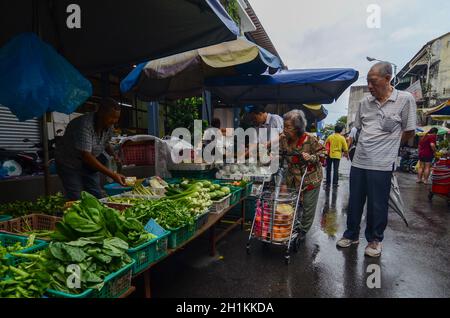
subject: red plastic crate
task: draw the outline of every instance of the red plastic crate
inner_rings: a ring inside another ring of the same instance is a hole
[[[133,142],[129,141],[124,143],[121,147],[121,152],[122,160],[124,165],[134,165],[138,166],[147,165],[155,165],[155,146],[154,141],[140,142]]]

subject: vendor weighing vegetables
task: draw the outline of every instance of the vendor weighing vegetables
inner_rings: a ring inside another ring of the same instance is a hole
[[[67,199],[72,200],[76,200],[80,199],[81,192],[86,191],[97,197],[101,197],[101,192],[99,184],[99,172],[100,172],[122,185],[125,185],[125,177],[122,175],[108,169],[105,165],[102,154],[105,151],[119,161],[118,156],[114,154],[114,151],[109,143],[113,132],[113,126],[118,122],[120,115],[120,106],[116,101],[110,98],[106,98],[101,101],[100,106],[97,112],[85,114],[71,121],[67,127],[64,135],[56,146],[55,159],[57,168],[57,172],[62,181]]]

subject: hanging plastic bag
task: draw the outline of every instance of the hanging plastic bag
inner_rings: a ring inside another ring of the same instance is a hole
[[[92,84],[85,78],[64,58],[56,52],[54,48],[40,40],[34,33],[23,33],[16,36],[0,49],[0,103],[8,108],[22,121],[41,116],[47,112],[57,111],[67,114],[72,113],[92,95]]]

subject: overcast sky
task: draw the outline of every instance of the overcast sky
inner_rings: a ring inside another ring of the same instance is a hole
[[[367,72],[372,64],[366,60],[366,55],[398,64],[398,71],[429,41],[450,31],[450,1],[446,0],[413,1],[401,0],[317,0],[313,1],[301,0],[249,0],[253,8],[284,62],[290,69],[306,68],[349,67],[360,71],[360,79],[353,85],[364,85]],[[341,115],[347,115],[349,89],[333,104],[324,106],[330,111],[325,123],[334,123]],[[377,4],[381,10],[380,28],[368,28],[367,21],[371,13],[367,13],[369,4]]]

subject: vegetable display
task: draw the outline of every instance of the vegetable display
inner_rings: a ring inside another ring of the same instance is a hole
[[[104,284],[104,280],[106,276],[121,269],[132,261],[126,252],[129,247],[127,243],[118,237],[106,238],[98,238],[81,238],[75,241],[67,242],[51,242],[48,249],[42,256],[47,260],[47,269],[51,276],[50,288],[67,293],[78,293],[83,292],[86,288],[101,289]],[[81,289],[68,289],[66,281],[71,273],[66,272],[66,267],[73,264],[78,265],[80,270]]]
[[[62,212],[64,208],[66,201],[64,197],[60,192],[55,195],[49,196],[44,196],[37,199],[36,202],[24,201],[17,201],[10,203],[0,205],[0,214],[8,214],[14,217],[23,216],[28,214],[31,212],[39,212],[50,215],[55,215]]]
[[[0,245],[0,298],[30,298],[41,297],[49,284],[50,278],[49,274],[47,272],[47,267],[37,257],[31,256],[31,257],[26,254],[16,253],[34,245],[35,236],[31,235],[23,247],[20,242],[5,247]],[[7,254],[17,257],[23,257],[24,254],[31,262],[23,262],[16,266],[7,265],[5,258]]]
[[[201,182],[189,183],[187,180],[177,185],[170,185],[167,190],[166,195],[162,200],[169,200],[177,202],[187,206],[192,214],[197,215],[203,213],[206,209],[210,207],[212,203],[211,199],[210,190],[216,188],[209,188],[212,184],[209,182]]]
[[[35,235],[30,235],[27,240],[26,244],[23,246],[20,242],[16,242],[15,244],[4,247],[1,243],[0,241],[0,260],[5,258],[6,254],[20,251],[28,248],[33,246],[35,241]]]
[[[69,242],[51,242],[47,249],[33,254],[26,254],[14,253],[11,254],[24,260],[17,267],[9,266],[6,270],[6,279],[0,282],[0,286],[6,288],[0,293],[1,297],[41,297],[45,292],[47,288],[70,294],[79,294],[90,288],[99,290],[103,287],[106,276],[121,269],[132,261],[127,254],[128,244],[117,237],[107,238],[99,237],[95,238],[82,238]],[[79,272],[80,285],[69,288],[67,283],[75,273],[67,268],[76,268]]]
[[[104,206],[94,197],[86,192],[82,192],[80,201],[72,205],[66,212],[63,217],[62,221],[56,224],[56,231],[51,237],[57,241],[71,241],[86,237],[104,237],[106,238],[117,237],[128,243],[132,248],[142,244],[147,241],[156,237],[153,234],[146,232],[142,223],[135,218],[122,216],[116,210]]]
[[[156,195],[149,187],[145,187],[141,184],[135,186],[132,191],[133,194],[147,196],[152,196]]]
[[[148,201],[144,201],[129,208],[124,211],[124,216],[139,219],[141,222],[146,223],[152,218],[162,227],[167,230],[173,230],[185,225],[194,225],[195,216],[190,211],[187,205],[181,201],[162,199],[158,200]]]
[[[144,201],[144,199],[142,198],[128,197],[122,196],[118,196],[116,197],[108,197],[107,201],[111,203],[123,204],[127,204],[130,205],[140,203]]]
[[[16,266],[4,266],[0,260],[0,275],[3,279],[0,280],[0,298],[41,298],[48,287],[50,283],[51,277],[48,271],[47,263],[37,254],[31,255],[29,254],[12,254],[17,257],[22,257],[26,255],[28,261],[22,262]]]

